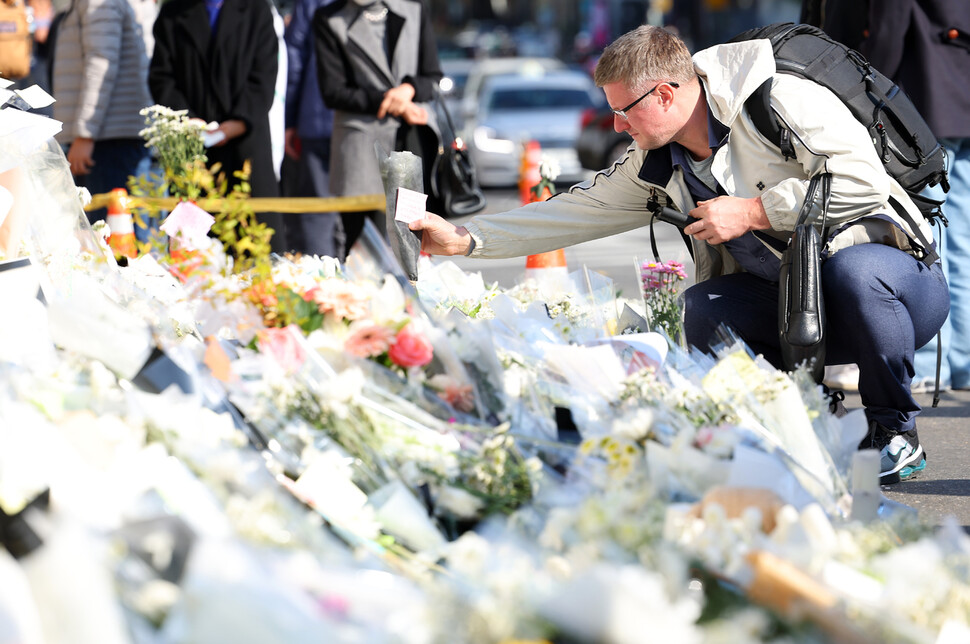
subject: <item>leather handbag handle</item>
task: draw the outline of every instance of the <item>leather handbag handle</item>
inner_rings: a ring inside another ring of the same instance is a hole
[[[825,228],[826,220],[831,198],[831,173],[824,172],[815,175],[811,178],[807,192],[796,222],[796,226],[806,223],[810,223],[815,217],[813,214],[813,207],[821,196],[821,229]]]

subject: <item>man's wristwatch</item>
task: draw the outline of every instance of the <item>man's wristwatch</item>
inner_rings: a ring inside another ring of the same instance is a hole
[[[476,247],[476,243],[475,238],[470,236],[470,244],[468,249],[464,254],[465,257],[470,256]]]

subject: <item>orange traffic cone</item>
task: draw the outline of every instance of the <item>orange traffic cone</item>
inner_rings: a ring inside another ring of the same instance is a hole
[[[541,160],[541,147],[539,143],[533,139],[525,143],[520,168],[520,177],[519,181],[520,199],[523,204],[531,203],[536,200],[532,193],[532,188],[540,182],[541,178],[539,169]]]
[[[526,278],[536,279],[538,281],[544,281],[549,278],[559,279],[568,276],[567,264],[565,254],[563,249],[559,249],[552,251],[528,256],[526,262]]]
[[[539,291],[545,295],[550,296],[563,291],[569,290],[570,280],[564,250],[560,249],[528,256],[526,261],[525,278],[534,281]]]
[[[559,249],[552,251],[528,256],[526,263],[526,278],[535,280],[542,285],[549,285],[563,287],[568,279],[568,272],[564,250]],[[523,204],[546,200],[553,195],[548,187],[544,187],[540,195],[532,190],[542,179],[539,169],[541,158],[541,147],[537,141],[528,141],[523,154],[519,187]]]
[[[108,206],[107,223],[110,233],[107,241],[109,246],[113,251],[116,257],[124,256],[130,258],[137,257],[137,251],[133,220],[129,208],[127,191],[123,188],[116,188],[109,193],[110,197]]]

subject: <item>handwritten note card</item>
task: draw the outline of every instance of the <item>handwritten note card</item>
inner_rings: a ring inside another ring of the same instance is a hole
[[[408,224],[413,221],[423,219],[425,215],[427,195],[398,186],[396,194],[395,207],[395,220],[403,222]]]

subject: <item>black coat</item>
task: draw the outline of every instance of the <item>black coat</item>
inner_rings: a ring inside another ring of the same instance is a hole
[[[875,67],[897,82],[913,101],[938,138],[970,138],[970,5],[964,0],[870,0],[867,38],[860,45],[860,50]],[[948,36],[954,32],[959,35],[956,39]]]
[[[966,0],[803,0],[802,21],[820,27],[837,40],[860,51],[874,67],[895,81],[913,102],[938,138],[965,138],[970,136],[970,9]],[[954,29],[958,36],[951,39]]]
[[[251,185],[253,197],[275,197],[280,193],[273,165],[270,127],[268,114],[273,102],[278,68],[278,41],[268,0],[225,0],[220,13],[214,38],[211,37],[208,14],[203,0],[168,0],[162,5],[154,26],[155,47],[149,74],[149,84],[154,102],[175,109],[187,109],[190,116],[218,122],[233,119],[245,121],[247,132],[223,146],[207,149],[210,163],[220,162],[228,177],[248,159],[252,165]]]

